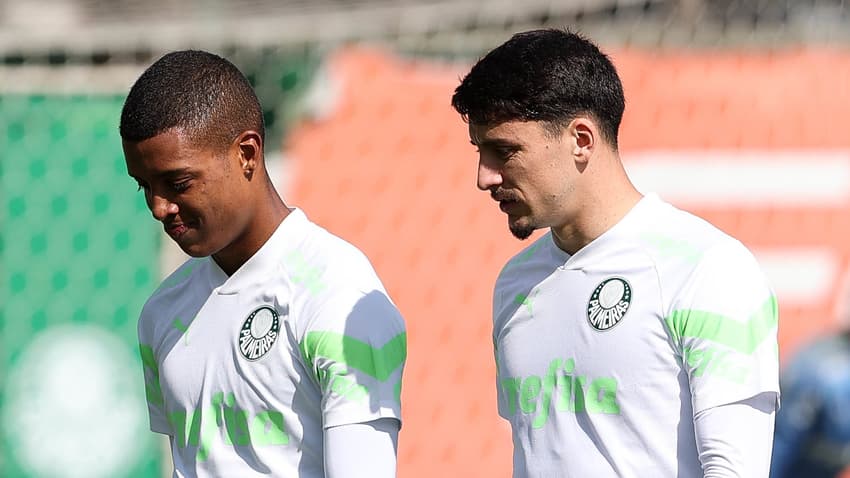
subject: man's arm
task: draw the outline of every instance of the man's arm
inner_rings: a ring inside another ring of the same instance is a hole
[[[304,366],[311,374],[321,394],[321,412],[323,428],[325,476],[330,478],[367,477],[396,477],[396,459],[397,439],[401,422],[401,382],[406,355],[406,334],[403,320],[395,307],[383,291],[377,289],[366,293],[350,289],[341,289],[321,304],[320,313],[304,314],[303,328],[299,345]]]
[[[767,477],[771,458],[775,412],[779,405],[778,360],[778,303],[754,257],[740,244],[726,242],[707,251],[674,302],[666,321],[676,347],[681,353],[683,369],[687,374],[692,399],[694,431],[698,453],[705,477]]]
[[[324,458],[326,478],[396,478],[396,458],[400,422],[392,418],[382,418],[370,422],[327,427],[324,432]]]
[[[695,414],[694,423],[697,447],[705,478],[750,478],[767,477],[770,469],[775,413],[777,398],[775,393],[766,392],[741,401],[709,408]]]

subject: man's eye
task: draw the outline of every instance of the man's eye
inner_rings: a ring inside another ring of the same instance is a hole
[[[172,187],[174,191],[178,192],[182,192],[188,189],[190,182],[189,180],[186,180],[178,182],[172,184]]]

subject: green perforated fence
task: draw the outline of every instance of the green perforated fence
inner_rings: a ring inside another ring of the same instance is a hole
[[[0,93],[0,477],[163,477],[162,440],[148,430],[142,371],[137,352],[136,325],[139,310],[161,277],[160,264],[160,233],[132,179],[127,176],[118,131],[120,110],[132,77],[141,72],[148,60],[132,65],[138,73],[124,73],[119,54],[115,68],[59,55],[68,69],[56,68],[30,89],[40,94],[10,94],[9,83],[0,86],[7,93]],[[220,53],[233,61],[247,74],[263,104],[267,128],[266,148],[270,153],[279,150],[290,124],[315,106],[304,100],[322,57],[310,49],[287,51],[274,48],[255,49],[235,46]],[[93,94],[61,95],[50,92],[66,91],[64,79],[79,81],[74,72],[84,71],[91,76]],[[37,55],[25,63],[38,68],[40,60]]]
[[[135,328],[141,305],[157,283],[158,230],[133,182],[126,174],[117,127],[123,96],[0,96],[0,345],[0,477],[160,477],[160,455],[155,436],[147,430],[147,419]]]

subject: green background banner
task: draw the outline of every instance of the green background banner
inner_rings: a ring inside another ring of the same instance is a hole
[[[1,96],[0,101],[0,261],[0,429],[0,476],[135,477],[160,476],[161,454],[156,436],[148,431],[141,367],[137,352],[136,319],[145,299],[156,286],[159,233],[131,179],[126,174],[117,127],[123,96]]]

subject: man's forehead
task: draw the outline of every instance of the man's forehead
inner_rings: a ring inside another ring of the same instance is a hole
[[[125,162],[128,172],[131,176],[138,177],[172,176],[176,174],[203,167],[203,159],[211,153],[198,146],[187,136],[178,131],[170,130],[147,139],[139,141],[132,141],[124,140],[122,145],[124,150]]]
[[[528,135],[538,133],[541,126],[538,121],[505,121],[500,123],[484,124],[469,123],[468,129],[470,138],[473,143],[478,144],[497,142],[506,142],[519,143],[524,142]]]

